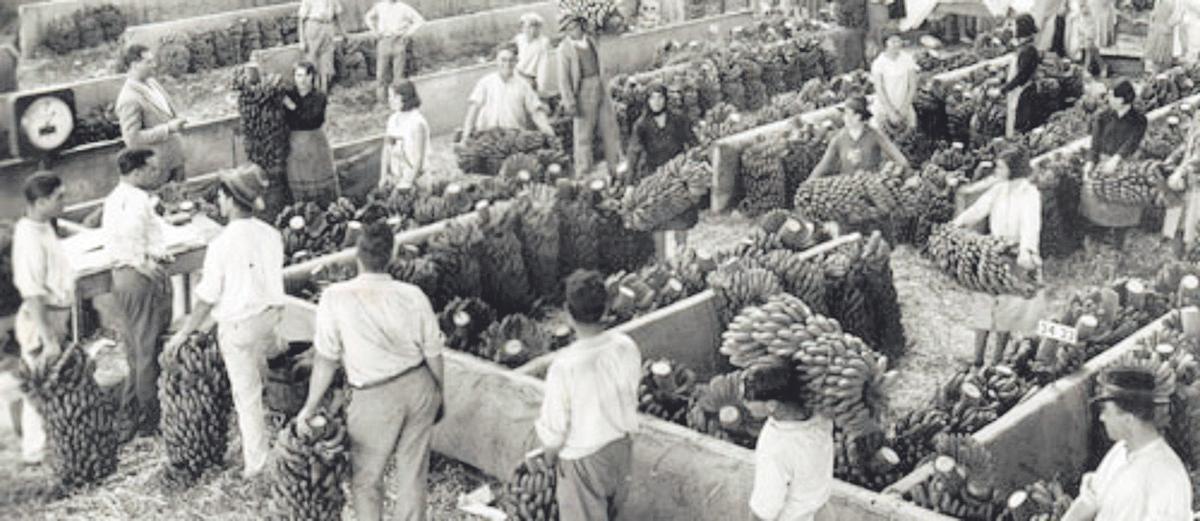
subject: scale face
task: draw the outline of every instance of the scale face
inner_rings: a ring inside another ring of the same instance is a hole
[[[69,89],[37,93],[20,97],[14,100],[12,110],[15,119],[13,127],[17,132],[17,151],[23,157],[42,156],[63,149],[68,143],[75,126],[75,114],[74,93]]]

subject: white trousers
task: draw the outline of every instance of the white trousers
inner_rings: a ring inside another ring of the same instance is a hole
[[[244,466],[243,475],[254,475],[265,469],[269,452],[269,445],[263,400],[263,379],[266,372],[266,361],[268,354],[277,351],[279,340],[278,330],[282,316],[280,308],[273,308],[248,318],[228,323],[218,323],[218,344],[228,374],[241,437]]]

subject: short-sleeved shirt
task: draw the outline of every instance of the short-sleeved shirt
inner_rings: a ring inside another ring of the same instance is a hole
[[[318,354],[328,359],[341,361],[351,386],[362,386],[382,381],[418,366],[426,359],[440,356],[444,345],[444,338],[429,300],[421,290],[413,285],[395,280],[385,273],[363,273],[351,280],[331,285],[322,293],[316,313],[314,347]]]
[[[233,219],[209,244],[205,254],[201,279],[195,290],[198,298],[213,305],[212,316],[219,323],[230,323],[249,318],[272,307],[282,305],[284,301],[283,275],[282,271],[284,262],[283,245],[280,232],[264,222],[255,218]]]
[[[1191,519],[1192,490],[1188,473],[1181,460],[1163,439],[1160,438],[1131,453],[1123,441],[1116,442],[1103,459],[1095,472],[1084,476],[1080,489],[1080,499],[1084,499],[1099,507],[1094,521],[1187,521]]]
[[[388,175],[403,177],[408,172],[415,170],[416,145],[420,139],[424,139],[427,149],[430,137],[430,131],[427,121],[419,111],[413,110],[393,113],[388,119],[386,131],[386,137],[394,141],[388,159]]]
[[[49,223],[37,222],[27,218],[20,218],[13,228],[12,257],[13,283],[23,299],[42,297],[46,304],[55,307],[68,307],[74,305],[75,287],[75,272],[53,228]]]
[[[819,415],[804,421],[779,421],[772,418],[767,421],[760,433],[755,448],[755,480],[749,504],[755,515],[762,519],[773,521],[810,521],[828,500],[832,492],[834,456],[832,420]]]
[[[532,114],[543,109],[541,101],[534,89],[527,81],[514,75],[507,80],[502,79],[498,73],[492,73],[479,80],[469,98],[470,103],[480,106],[474,130],[484,130],[495,128],[529,129],[533,127]]]
[[[299,17],[301,20],[308,19],[319,21],[332,21],[336,16],[340,16],[343,12],[343,8],[340,0],[303,0],[299,10]]]

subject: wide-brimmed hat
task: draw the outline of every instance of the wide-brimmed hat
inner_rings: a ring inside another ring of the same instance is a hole
[[[263,170],[256,165],[252,164],[235,169],[222,172],[219,177],[219,181],[233,198],[241,204],[261,211],[265,206],[262,195],[269,185]]]
[[[1148,368],[1123,366],[1110,369],[1103,372],[1098,376],[1097,384],[1097,394],[1090,400],[1093,404],[1116,400],[1129,401],[1147,406],[1152,406],[1167,403],[1169,398],[1161,393],[1157,387],[1156,374]]]

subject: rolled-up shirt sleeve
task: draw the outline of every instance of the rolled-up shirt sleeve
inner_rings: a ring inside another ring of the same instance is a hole
[[[755,477],[749,505],[752,512],[759,518],[766,520],[774,520],[778,518],[784,508],[788,485],[788,476],[778,458],[769,450],[757,450],[755,454]]]
[[[317,354],[327,359],[334,360],[341,360],[344,350],[338,329],[334,310],[335,306],[334,300],[328,292],[320,299],[317,309],[315,318],[314,347]]]
[[[203,261],[201,279],[195,289],[196,296],[202,301],[211,304],[216,304],[220,299],[223,292],[224,282],[224,276],[223,263],[219,260],[223,257],[218,249],[212,248],[217,244],[210,244]]]
[[[566,380],[557,366],[551,365],[546,378],[545,393],[539,418],[535,424],[535,429],[543,446],[548,448],[559,449],[565,444],[569,424],[570,412],[570,403]]]

